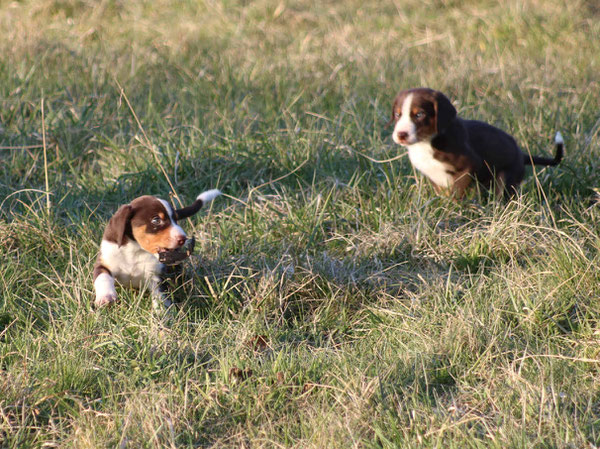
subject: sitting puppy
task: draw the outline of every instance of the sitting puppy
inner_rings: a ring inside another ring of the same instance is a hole
[[[394,102],[391,120],[387,125],[395,124],[392,137],[396,143],[407,147],[409,158],[413,166],[430,179],[436,192],[440,193],[447,189],[457,198],[463,197],[465,190],[474,178],[487,188],[491,187],[495,179],[497,192],[504,192],[505,197],[511,197],[524,177],[525,165],[534,165],[555,166],[561,161],[563,154],[563,140],[561,134],[557,133],[555,139],[556,153],[554,158],[532,157],[522,152],[515,141],[510,135],[495,127],[483,122],[458,118],[456,110],[447,97],[440,92],[427,88],[415,88],[400,92]]]
[[[192,205],[179,209],[173,210],[167,201],[151,196],[143,196],[135,199],[129,204],[121,206],[109,221],[104,233],[93,275],[96,295],[95,304],[98,307],[111,304],[116,301],[115,278],[122,284],[140,288],[147,286],[151,289],[154,309],[159,308],[161,303],[168,308],[172,302],[165,296],[161,281],[165,265],[159,261],[159,255],[182,247],[188,238],[182,228],[177,224],[177,220],[186,218],[196,213],[204,204],[208,203],[222,193],[215,189],[201,193]]]

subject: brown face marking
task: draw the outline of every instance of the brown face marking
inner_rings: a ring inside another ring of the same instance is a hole
[[[410,115],[409,120],[413,123],[417,141],[429,140],[432,136],[436,134],[436,109],[434,105],[434,98],[432,93],[429,89],[418,88],[401,91],[397,96],[394,102],[392,113],[392,117],[388,125],[393,123],[396,124],[400,119],[408,120],[402,117],[403,112],[406,112],[406,107],[411,108],[408,112]],[[411,104],[406,106],[405,103],[410,96]]]
[[[132,227],[132,231],[134,238],[144,250],[156,254],[162,249],[167,249],[173,246],[170,236],[170,232],[168,228],[162,231],[154,233],[148,233],[145,226],[141,226],[137,227]]]
[[[432,136],[436,134],[436,114],[434,101],[428,92],[415,92],[412,102],[411,109],[411,119],[416,126],[418,141],[427,140]]]
[[[157,198],[150,196],[143,196],[132,201],[131,205],[133,214],[130,220],[132,233],[134,238],[143,249],[151,253],[157,253],[162,249],[171,249],[178,246],[174,240],[172,235],[171,228],[173,224],[165,207]]]
[[[399,93],[396,97],[393,104],[391,117],[389,122],[385,126],[386,128],[394,124],[400,119],[402,111],[402,106],[407,95],[408,91],[405,90]]]
[[[386,126],[396,123],[401,118],[403,102],[409,94],[413,94],[411,109],[411,120],[415,125],[417,132],[417,137],[419,141],[428,139],[436,134],[443,132],[448,125],[456,116],[456,111],[449,100],[440,92],[427,88],[414,88],[401,91],[396,97],[393,106],[391,119]]]

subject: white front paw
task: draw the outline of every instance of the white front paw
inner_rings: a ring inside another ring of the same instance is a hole
[[[117,301],[117,295],[114,284],[114,278],[109,274],[104,272],[98,275],[94,281],[94,286],[96,294],[96,298],[94,303],[96,307],[102,307],[106,306],[111,305]]]
[[[109,306],[115,303],[117,299],[116,293],[109,293],[101,296],[97,296],[94,303],[97,308],[102,307]]]

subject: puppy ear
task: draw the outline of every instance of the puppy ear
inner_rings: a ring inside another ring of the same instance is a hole
[[[105,234],[105,239],[116,242],[119,246],[123,246],[126,242],[127,237],[126,235],[129,230],[130,232],[130,222],[133,212],[132,206],[128,204],[120,207],[114,215],[110,218]]]
[[[444,132],[451,123],[457,116],[457,112],[456,110],[450,101],[445,95],[440,92],[436,92],[434,104],[436,116],[436,132],[439,134]]]

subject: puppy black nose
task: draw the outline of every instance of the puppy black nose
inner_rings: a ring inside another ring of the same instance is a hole
[[[399,140],[406,140],[408,137],[408,133],[403,131],[401,131],[397,133],[397,136]]]
[[[178,246],[183,246],[185,243],[187,239],[185,236],[180,236],[182,237],[178,237],[176,243],[177,241]]]

